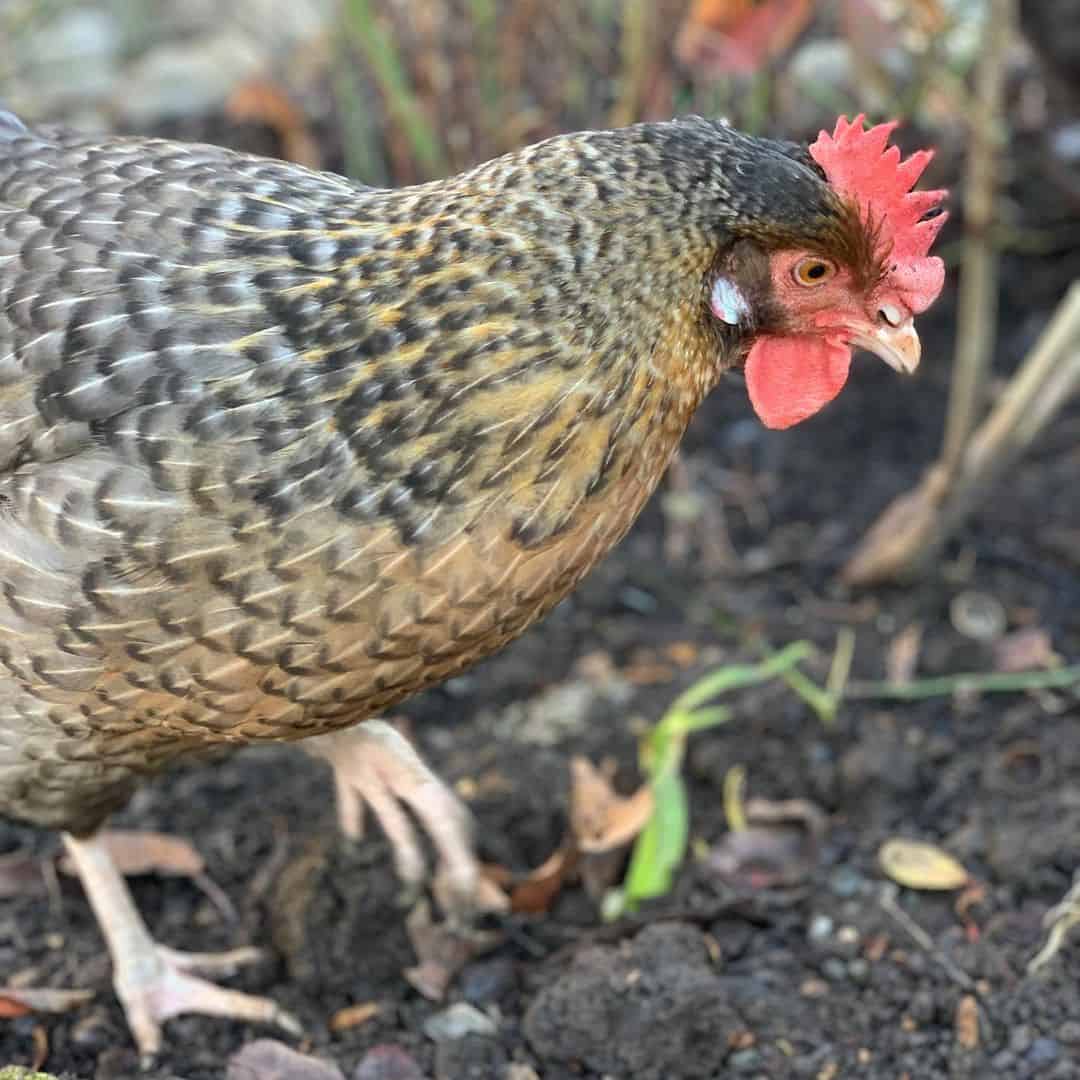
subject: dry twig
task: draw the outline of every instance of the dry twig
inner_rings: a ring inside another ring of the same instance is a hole
[[[1027,969],[1029,974],[1034,974],[1046,965],[1060,950],[1070,929],[1080,922],[1080,875],[1078,875],[1064,897],[1045,914],[1043,922],[1048,929],[1047,940],[1039,951],[1030,961]]]
[[[974,506],[987,486],[1011,463],[1056,414],[1080,381],[1080,348],[1072,347],[1080,337],[1080,288],[1074,287],[988,418],[976,429],[977,416],[984,400],[989,360],[994,348],[998,288],[997,257],[991,234],[995,211],[1005,60],[1015,21],[1016,0],[992,0],[977,80],[977,91],[966,187],[966,237],[954,374],[945,439],[940,460],[929,469],[919,487],[893,501],[870,530],[842,572],[845,580],[854,585],[909,578],[931,559]]]
[[[1005,58],[1015,19],[1015,0],[991,0],[981,61],[978,65],[965,189],[966,195],[964,207],[965,240],[963,268],[958,305],[958,332],[942,462],[949,474],[956,472],[985,400],[985,387],[996,335],[998,280],[998,253],[991,235],[997,200],[999,153],[1002,145],[1001,116],[1003,102]]]
[[[931,467],[919,488],[898,498],[877,521],[842,572],[845,580],[852,584],[867,584],[909,576],[931,557],[976,505],[980,496],[1022,453],[1049,424],[1080,385],[1080,281],[1073,284],[1044,331],[988,417],[968,440],[958,469],[950,475],[943,461]]]
[[[883,885],[879,897],[879,903],[883,910],[898,923],[923,950],[938,962],[951,979],[966,990],[977,990],[974,980],[937,947],[930,935],[909,915],[897,903],[898,888],[890,882]]]

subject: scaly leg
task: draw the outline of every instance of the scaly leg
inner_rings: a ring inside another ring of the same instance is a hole
[[[427,875],[427,863],[415,828],[404,808],[410,809],[432,841],[440,860],[435,880],[436,894],[453,915],[475,909],[479,902],[479,866],[472,849],[470,814],[456,795],[429,768],[406,738],[387,722],[370,719],[350,729],[311,738],[303,744],[309,752],[328,761],[334,770],[340,828],[350,838],[362,836],[364,803],[374,812],[391,846],[396,869],[409,894],[418,895]]]
[[[187,972],[191,971],[228,972],[259,957],[257,949],[239,949],[223,954],[182,953],[156,944],[136,908],[126,884],[116,868],[107,849],[97,836],[82,840],[66,833],[63,839],[103,933],[113,961],[115,990],[124,1008],[131,1031],[144,1062],[150,1062],[161,1047],[161,1022],[179,1014],[191,1012],[278,1025],[293,1034],[301,1034],[300,1024],[271,1000],[220,987]]]

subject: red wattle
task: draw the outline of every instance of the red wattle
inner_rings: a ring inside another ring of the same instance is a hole
[[[837,396],[847,380],[852,356],[851,347],[820,337],[760,337],[751,348],[744,368],[750,399],[756,413],[766,427],[777,429],[790,427],[816,413]]]

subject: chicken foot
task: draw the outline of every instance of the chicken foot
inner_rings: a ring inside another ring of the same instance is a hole
[[[472,849],[470,813],[450,788],[427,766],[410,742],[392,725],[382,720],[368,720],[354,727],[305,740],[305,749],[330,763],[334,771],[340,828],[348,838],[362,837],[365,803],[373,812],[391,845],[396,870],[404,885],[407,901],[416,900],[427,878],[427,861],[407,807],[431,841],[440,861],[432,884],[438,900],[451,916],[468,914],[479,906],[480,868]]]
[[[114,984],[144,1065],[151,1062],[161,1048],[161,1023],[181,1013],[197,1013],[276,1025],[295,1035],[302,1032],[297,1020],[271,1000],[220,987],[190,972],[227,973],[260,957],[257,949],[243,948],[220,954],[181,952],[156,944],[140,915],[127,887],[100,835],[82,839],[64,833],[64,843],[107,942],[114,968]]]

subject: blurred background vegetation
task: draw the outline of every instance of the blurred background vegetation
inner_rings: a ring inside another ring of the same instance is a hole
[[[962,135],[967,73],[976,57],[986,0],[595,0],[236,0],[223,6],[210,0],[5,0],[0,5],[0,99],[20,115],[123,130],[198,129],[198,121],[218,112],[233,123],[266,126],[291,150],[371,184],[406,183],[446,173],[558,131],[617,125],[689,112],[725,116],[748,130],[808,134],[842,111],[901,116],[938,131]]]

